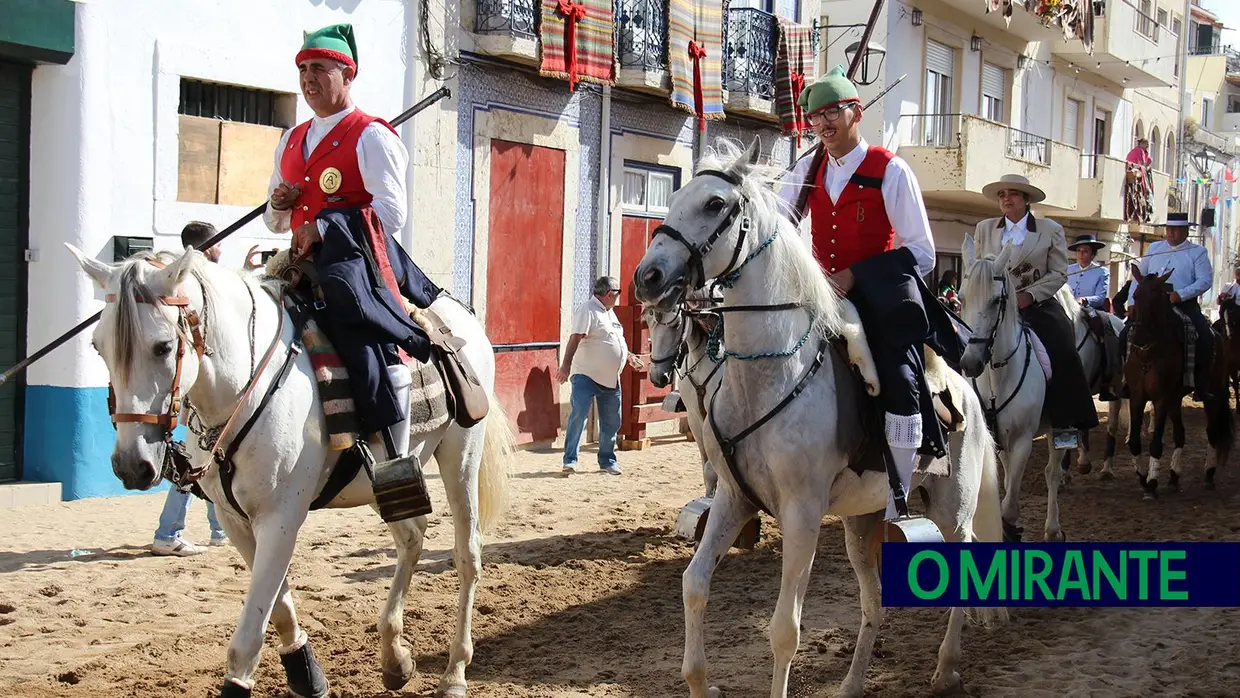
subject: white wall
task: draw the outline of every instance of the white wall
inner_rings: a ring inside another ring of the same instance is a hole
[[[40,255],[29,271],[29,347],[39,348],[100,308],[101,299],[62,244],[67,241],[98,257],[110,260],[113,235],[154,236],[156,249],[180,248],[179,229],[191,219],[207,220],[223,229],[253,208],[176,202],[177,179],[179,75],[298,94],[298,122],[313,116],[300,96],[294,58],[305,32],[338,22],[352,22],[358,44],[359,74],[352,91],[356,104],[368,113],[391,119],[412,102],[406,68],[416,43],[408,29],[411,3],[346,0],[266,0],[129,0],[125,2],[78,2],[76,55],[68,65],[36,67],[32,87],[31,245]],[[31,384],[79,387],[107,385],[106,370],[89,346],[89,330],[31,367],[27,378]],[[222,263],[240,266],[245,251],[255,242],[284,247],[289,238],[270,235],[259,219],[225,241]]]

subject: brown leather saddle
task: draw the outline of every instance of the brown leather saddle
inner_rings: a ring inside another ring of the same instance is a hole
[[[830,353],[835,377],[841,377],[836,381],[837,415],[840,422],[837,432],[845,451],[850,453],[849,468],[859,476],[866,472],[887,472],[883,455],[886,445],[884,412],[878,399],[867,394],[859,371],[849,363],[845,341],[841,338],[834,338],[831,343],[834,350]],[[949,391],[932,394],[932,404],[944,433],[959,431],[963,426],[964,417],[954,404]]]

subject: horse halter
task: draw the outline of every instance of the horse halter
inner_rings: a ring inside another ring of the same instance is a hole
[[[136,293],[134,298],[141,303],[174,307],[178,309],[176,359],[174,376],[170,390],[170,403],[167,413],[117,413],[115,396],[112,384],[108,386],[108,408],[114,428],[120,422],[133,422],[160,425],[164,430],[166,440],[171,438],[172,431],[176,428],[181,408],[181,380],[183,359],[186,353],[186,338],[191,336],[195,352],[200,360],[206,351],[202,331],[202,324],[198,313],[191,308],[189,298],[183,295],[148,298]],[[106,302],[112,303],[117,301],[117,294],[106,294]],[[161,270],[165,266],[155,260],[147,260]]]
[[[658,235],[663,234],[681,244],[688,250],[690,257],[689,261],[697,280],[691,279],[692,288],[698,288],[707,281],[703,265],[704,257],[710,253],[715,243],[723,233],[729,230],[743,211],[748,199],[743,193],[715,230],[700,247],[689,242],[681,232],[666,224],[659,225],[652,233],[652,242]],[[748,217],[744,217],[741,222],[740,233],[731,260],[726,268],[718,276],[723,277],[737,265],[750,225]],[[742,181],[730,173],[717,170],[703,170],[697,174],[718,177],[738,188],[742,185]]]

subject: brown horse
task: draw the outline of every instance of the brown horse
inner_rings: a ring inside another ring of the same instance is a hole
[[[1163,432],[1168,418],[1172,420],[1174,444],[1169,479],[1171,491],[1178,491],[1182,450],[1186,439],[1182,418],[1182,398],[1191,391],[1184,386],[1184,324],[1173,308],[1165,282],[1171,274],[1143,276],[1136,265],[1131,266],[1135,283],[1132,290],[1133,306],[1129,309],[1128,355],[1124,365],[1124,376],[1129,392],[1130,427],[1128,444],[1133,457],[1141,455],[1141,436],[1146,402],[1154,404],[1154,427],[1150,445],[1149,471],[1144,474],[1136,467],[1147,500],[1157,497],[1159,461],[1163,453]],[[1213,489],[1216,467],[1227,462],[1233,442],[1234,428],[1229,407],[1227,377],[1228,347],[1215,330],[1214,356],[1197,356],[1196,361],[1207,361],[1206,389],[1213,395],[1204,402],[1207,421],[1207,439],[1210,449],[1205,475],[1206,489]]]
[[[1217,333],[1222,336],[1227,349],[1227,359],[1225,373],[1227,389],[1222,392],[1226,398],[1230,400],[1231,391],[1235,390],[1237,414],[1240,414],[1240,304],[1230,297],[1223,299],[1220,305],[1220,317],[1213,326]]]

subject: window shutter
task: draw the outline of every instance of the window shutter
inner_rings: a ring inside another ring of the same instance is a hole
[[[983,63],[981,79],[982,91],[983,95],[991,97],[997,100],[1003,100],[1005,95],[1005,71],[1001,68],[989,63]]]
[[[932,40],[927,40],[926,51],[926,55],[927,69],[934,72],[951,77],[954,71],[954,51],[952,48]]]
[[[1075,100],[1069,98],[1066,102],[1063,130],[1065,143],[1070,146],[1081,147],[1078,138],[1079,108],[1080,104]]]

